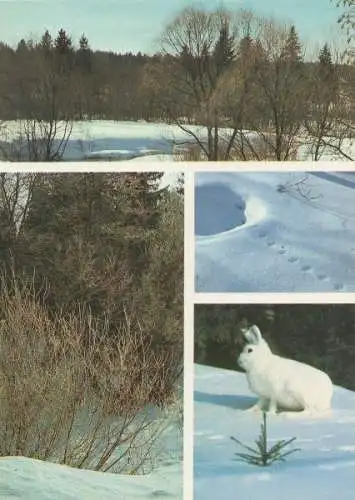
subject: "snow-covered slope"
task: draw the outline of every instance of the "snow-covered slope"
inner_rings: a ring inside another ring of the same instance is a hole
[[[207,172],[196,174],[195,201],[196,265],[196,292],[314,292],[355,291],[355,172],[315,172],[309,173],[295,172],[261,173]]]
[[[179,463],[163,468],[148,476],[128,476],[74,469],[69,467],[22,457],[6,457],[0,459],[0,498],[12,500],[122,500],[140,500],[154,498],[182,499],[182,467]]]
[[[0,499],[9,500],[129,500],[140,500],[154,498],[177,500],[182,500],[183,494],[182,431],[174,416],[172,423],[167,426],[151,449],[154,469],[151,473],[144,475],[140,474],[132,475],[98,472],[90,470],[77,469],[66,466],[24,457],[0,457]]]
[[[265,467],[252,466],[239,461],[234,454],[242,451],[229,437],[234,436],[247,445],[253,445],[260,432],[261,415],[257,413],[243,411],[255,403],[256,399],[248,389],[245,374],[197,365],[195,371],[194,489],[194,500],[213,500],[217,497],[226,500],[298,500],[302,499],[321,500],[350,500],[354,499],[355,483],[355,393],[336,387],[331,414],[312,418],[300,415],[280,414],[268,417],[268,434],[271,446],[276,440],[297,437],[293,446],[302,450],[287,457],[285,462]]]

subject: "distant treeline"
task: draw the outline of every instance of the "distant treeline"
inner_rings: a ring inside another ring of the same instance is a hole
[[[15,49],[0,42],[0,96],[1,102],[0,119],[4,120],[24,118],[28,118],[35,109],[49,105],[52,97],[52,105],[60,106],[62,114],[65,118],[80,119],[88,118],[134,120],[146,118],[145,101],[140,91],[144,65],[153,58],[139,53],[118,54],[113,52],[97,51],[91,49],[89,41],[83,34],[76,47],[65,30],[61,29],[55,38],[46,30],[39,42],[21,39]]]
[[[244,344],[241,329],[254,324],[258,325],[263,335],[270,345],[274,353],[308,363],[327,371],[335,383],[355,390],[355,369],[353,361],[355,354],[355,306],[350,304],[312,304],[274,305],[267,304],[263,305],[195,305],[195,361],[204,364],[241,371],[237,364],[237,358]]]
[[[175,67],[176,86],[171,81],[172,65],[179,63],[199,88],[206,78],[205,92],[210,92],[208,78],[217,79],[211,64],[216,65],[217,73],[221,74],[244,54],[250,52],[249,56],[254,58],[257,52],[262,53],[263,49],[249,34],[237,42],[222,30],[218,43],[213,47],[205,48],[201,55],[193,55],[194,47],[183,46],[177,53],[171,54],[164,50],[152,56],[140,53],[118,53],[93,49],[84,33],[76,45],[63,28],[55,35],[45,32],[39,41],[21,39],[15,48],[0,42],[0,120],[27,118],[42,111],[44,117],[50,113],[50,106],[59,108],[64,119],[81,119],[150,120],[164,119],[174,121],[176,110],[183,111],[188,120],[188,109],[185,109],[186,98],[180,90],[181,68]],[[333,64],[328,43],[319,51],[319,60],[314,62],[304,62],[301,57],[302,47],[295,31],[291,32],[288,49],[290,58],[304,66],[302,72],[310,77],[321,63],[322,78],[331,86],[329,73]],[[345,79],[348,75],[346,65],[336,64]],[[201,90],[195,88],[196,99]],[[190,116],[190,121],[196,121],[196,116]],[[241,83],[244,75],[240,71]],[[164,76],[164,68],[168,69]]]

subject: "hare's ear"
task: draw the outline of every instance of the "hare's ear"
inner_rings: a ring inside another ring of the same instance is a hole
[[[255,344],[259,344],[262,339],[262,337],[261,333],[259,329],[255,324],[248,329],[247,330],[243,330],[243,334],[246,339],[249,343]]]

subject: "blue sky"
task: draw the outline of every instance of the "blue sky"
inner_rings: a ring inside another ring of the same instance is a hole
[[[152,53],[159,49],[159,35],[166,24],[183,8],[189,5],[203,6],[210,8],[221,6],[234,9],[246,8],[267,16],[272,16],[282,21],[294,22],[302,38],[310,44],[336,40],[339,32],[336,22],[339,11],[334,4],[334,0],[237,0],[208,0],[196,2],[189,0],[0,0],[0,40],[15,46],[21,38],[39,38],[47,28],[53,35],[62,27],[72,35],[75,42],[84,31],[93,49],[105,49],[121,52],[125,51]]]

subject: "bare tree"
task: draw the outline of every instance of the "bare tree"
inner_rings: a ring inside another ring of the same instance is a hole
[[[341,88],[342,74],[341,60],[337,53],[332,54],[329,45],[325,44],[319,52],[318,61],[312,64],[309,70],[310,79],[307,100],[307,112],[304,124],[306,135],[307,150],[311,155],[314,161],[320,160],[324,154],[332,150],[335,152],[336,148],[339,150],[339,156],[347,157],[343,147],[346,137],[345,128],[341,126],[341,122],[345,122],[346,117],[348,114],[347,105],[342,96]],[[335,137],[339,137],[335,148],[336,142]]]
[[[162,52],[161,58],[152,66],[147,69],[146,78],[167,119],[173,123],[177,124],[186,135],[186,144],[183,140],[179,145],[190,144],[196,144],[206,159],[212,162],[223,158],[221,136],[227,125],[225,117],[220,115],[220,109],[215,97],[216,90],[222,77],[232,65],[235,55],[236,28],[228,12],[218,10],[210,12],[194,8],[187,8],[166,28],[161,38]]]

